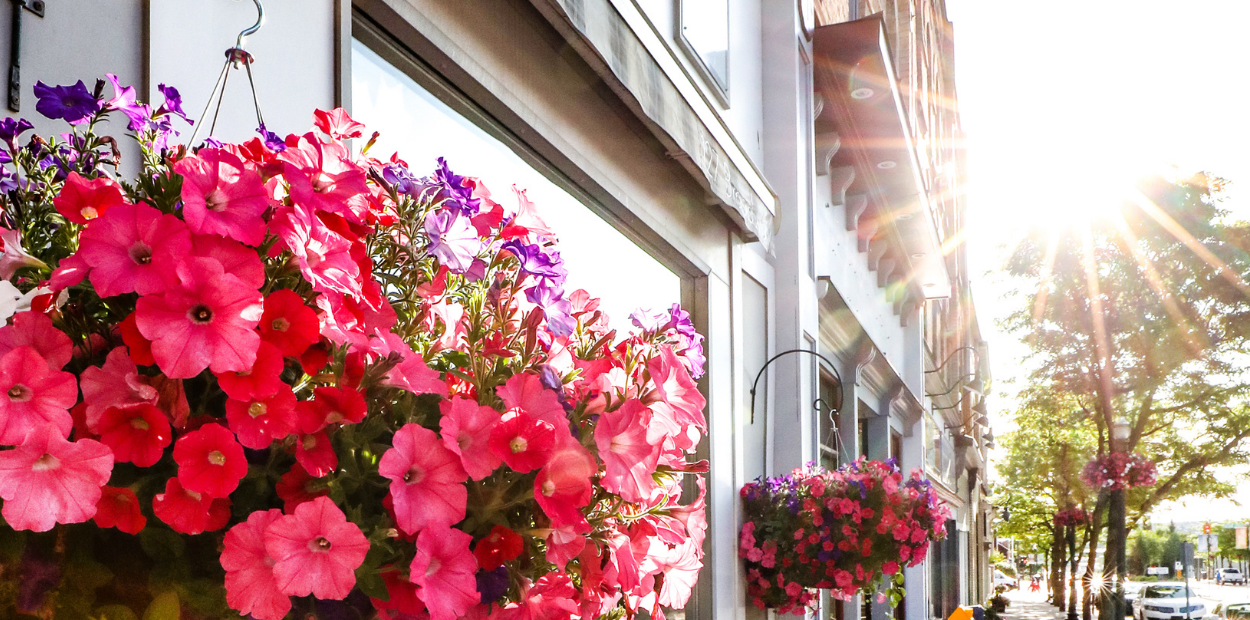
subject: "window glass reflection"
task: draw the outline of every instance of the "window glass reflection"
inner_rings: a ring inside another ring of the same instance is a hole
[[[702,61],[704,65],[720,87],[725,90],[729,88],[728,57],[729,51],[728,0],[681,0],[681,35]]]
[[[559,238],[559,247],[568,272],[565,289],[570,292],[582,288],[603,300],[600,307],[609,316],[611,327],[622,329],[630,327],[629,314],[638,308],[665,309],[680,301],[680,278],[561,188],[537,171],[507,146],[460,115],[359,41],[352,41],[352,116],[382,135],[371,152],[380,157],[397,151],[417,175],[433,171],[438,157],[445,157],[453,172],[481,178],[497,202],[513,201],[512,184],[527,191],[527,195]]]

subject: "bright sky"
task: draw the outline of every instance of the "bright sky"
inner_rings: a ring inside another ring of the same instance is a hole
[[[1008,429],[1002,414],[1013,406],[1010,396],[1021,388],[1023,344],[997,329],[995,322],[1012,310],[1003,301],[1004,284],[992,276],[1028,226],[1072,216],[1135,177],[1175,165],[1182,171],[1207,170],[1231,180],[1232,211],[1250,218],[1250,104],[1250,41],[1243,29],[1250,20],[1250,3],[1245,0],[1052,0],[1044,3],[1001,0],[947,0],[948,14],[954,24],[958,97],[968,144],[970,226],[967,238],[981,329],[990,343],[995,393],[989,408],[999,434]],[[1156,513],[1156,520],[1185,520],[1209,511],[1212,518],[1245,518],[1250,511],[1250,484],[1242,483],[1245,512],[1239,514],[1230,502],[1191,501],[1188,508],[1173,507]]]

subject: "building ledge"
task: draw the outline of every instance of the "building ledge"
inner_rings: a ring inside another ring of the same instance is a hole
[[[892,272],[885,278],[899,281],[918,298],[928,299],[950,297],[951,282],[908,120],[891,63],[884,22],[878,14],[863,19],[818,27],[813,35],[815,92],[825,104],[816,122],[817,144],[836,144],[831,150],[817,153],[817,170],[826,172],[834,188],[835,201],[840,199],[845,206],[847,230],[855,230],[874,270],[884,264]]]

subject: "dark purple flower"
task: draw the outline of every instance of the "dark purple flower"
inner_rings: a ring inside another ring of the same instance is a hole
[[[419,179],[413,175],[407,167],[398,163],[394,163],[384,167],[382,173],[383,179],[387,182],[394,186],[397,193],[415,196],[419,191]]]
[[[263,123],[255,130],[262,136],[265,145],[271,150],[275,152],[282,152],[286,149],[286,145],[282,138],[275,133],[268,130]]]
[[[5,194],[19,187],[18,179],[15,173],[6,168],[0,167],[0,193]]]
[[[40,81],[36,82],[33,89],[37,99],[36,110],[45,117],[52,119],[62,119],[72,124],[78,124],[86,121],[101,110],[101,102],[89,92],[80,79],[75,85],[50,87]]]
[[[11,149],[16,149],[16,138],[21,134],[33,127],[31,123],[25,119],[15,119],[10,116],[0,120],[0,139],[10,145]]]
[[[174,87],[163,84],[159,84],[158,89],[166,99],[155,114],[161,116],[168,114],[180,117],[191,125],[195,124],[185,113],[182,108],[182,100],[179,91]]]
[[[488,604],[498,600],[507,591],[509,584],[509,575],[507,566],[500,566],[491,571],[479,570],[476,574],[477,591],[481,594],[481,604]]]
[[[476,215],[480,206],[480,200],[473,197],[473,190],[464,184],[464,177],[456,174],[450,170],[445,159],[440,156],[432,184],[440,189],[436,199],[448,201],[464,215],[471,216]]]
[[[131,86],[122,87],[116,75],[108,73],[106,77],[114,89],[114,97],[104,104],[104,109],[110,111],[120,111],[129,119],[128,128],[137,132],[145,128],[151,115],[151,110],[149,106],[137,102],[135,89]]]
[[[226,145],[222,142],[214,137],[210,136],[205,138],[202,147],[218,148],[222,148]]]

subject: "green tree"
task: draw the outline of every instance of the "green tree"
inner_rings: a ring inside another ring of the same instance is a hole
[[[1018,280],[1017,309],[1004,324],[1028,342],[1035,369],[1030,379],[1035,390],[1044,387],[1077,401],[1087,423],[1081,427],[1095,439],[1099,454],[1112,450],[1107,432],[1118,418],[1126,418],[1131,430],[1120,450],[1142,452],[1158,464],[1161,479],[1153,488],[1137,490],[1128,498],[1130,527],[1160,501],[1194,494],[1223,495],[1232,489],[1212,478],[1212,467],[1246,460],[1250,428],[1250,410],[1243,404],[1248,393],[1243,352],[1250,337],[1250,288],[1245,282],[1250,272],[1250,226],[1229,220],[1218,199],[1223,181],[1203,174],[1173,183],[1156,177],[1141,184],[1118,216],[1076,227],[1040,232],[1023,241],[1010,258],[1006,271]],[[1124,540],[1108,539],[1105,565],[1112,572]]]

